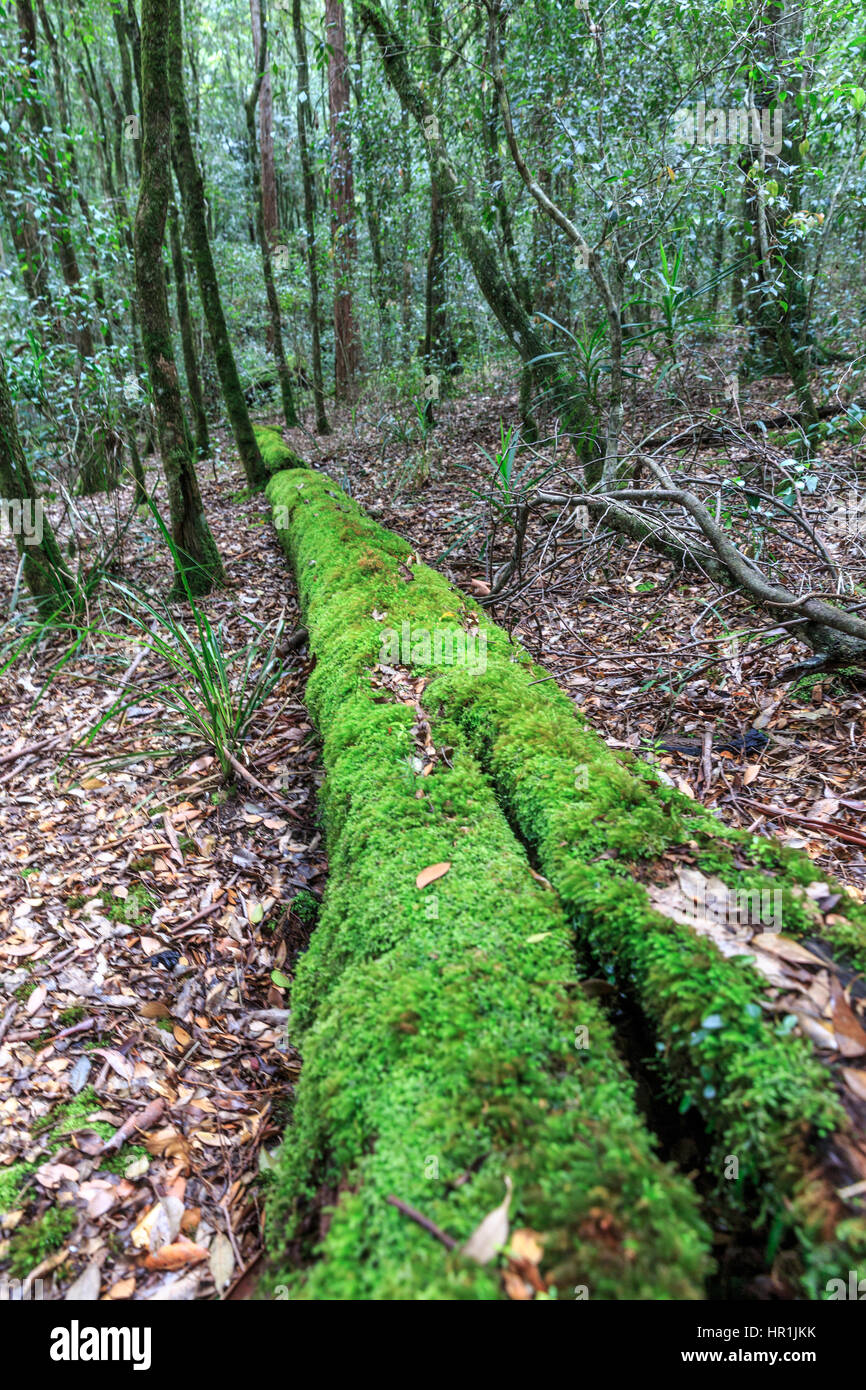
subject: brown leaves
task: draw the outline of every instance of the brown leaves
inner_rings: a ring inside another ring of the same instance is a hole
[[[146,1256],[144,1260],[144,1267],[151,1270],[175,1270],[208,1259],[208,1250],[204,1247],[197,1245],[181,1236],[178,1241],[162,1247],[157,1251]]]
[[[862,1056],[866,1052],[866,1033],[848,1003],[841,985],[834,979],[832,992],[833,1008],[833,1025],[838,1047],[844,1057]]]

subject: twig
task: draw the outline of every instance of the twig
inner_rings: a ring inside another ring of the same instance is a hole
[[[440,1229],[435,1223],[411,1206],[393,1195],[389,1195],[386,1199],[388,1203],[394,1206],[402,1213],[411,1219],[444,1245],[447,1249],[452,1250],[457,1246],[458,1242],[445,1232]]]
[[[269,797],[286,813],[296,819],[301,819],[300,814],[293,809],[243,766],[227,749],[226,755],[231,765],[239,775],[257,789]]]
[[[172,932],[177,933],[183,931],[208,917],[218,910],[222,905],[221,901],[217,900],[191,917],[177,924],[173,927],[169,928]],[[222,893],[220,893],[220,900],[222,897]]]
[[[8,1007],[0,1023],[0,1042],[4,1037],[14,1019],[19,1007],[19,1000],[13,1000]]]

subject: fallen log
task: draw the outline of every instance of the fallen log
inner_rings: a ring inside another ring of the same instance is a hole
[[[294,1108],[271,1187],[267,1228],[274,1280],[302,1299],[490,1299],[504,1296],[498,1268],[463,1255],[460,1249],[501,1198],[506,1177],[514,1183],[514,1221],[543,1235],[547,1286],[570,1291],[581,1284],[597,1299],[699,1299],[709,1265],[709,1233],[689,1182],[660,1160],[636,1106],[635,1091],[601,1007],[580,991],[571,930],[553,893],[536,880],[483,775],[455,726],[420,714],[411,682],[370,681],[370,668],[381,643],[382,619],[374,614],[380,582],[412,560],[407,546],[383,531],[368,545],[363,518],[321,474],[280,473],[268,487],[279,531],[299,577],[304,615],[316,664],[307,687],[307,704],[323,735],[327,778],[322,796],[331,874],[319,920],[292,987],[290,1033],[304,1060]],[[391,1203],[393,1193],[456,1242],[450,1253]],[[444,581],[419,569],[419,590]]]
[[[277,475],[268,488],[278,530],[295,566],[317,666],[310,683],[311,710],[323,729],[329,780],[326,803],[332,874],[326,910],[292,995],[305,1050],[305,1073],[285,1162],[283,1197],[275,1202],[276,1246],[286,1252],[284,1226],[298,1234],[312,1193],[310,1162],[318,1144],[319,1195],[348,1210],[338,1239],[363,1241],[367,1222],[401,1242],[382,1217],[361,1176],[376,1161],[357,1147],[363,1136],[380,1153],[376,1105],[355,1072],[338,1067],[340,1052],[384,1048],[381,1017],[422,1019],[427,1052],[466,1028],[472,1015],[509,1017],[507,1029],[537,1027],[537,1010],[559,1007],[540,987],[556,977],[560,994],[577,980],[562,929],[539,925],[544,897],[502,888],[502,874],[513,872],[515,847],[488,806],[473,753],[491,777],[507,814],[559,895],[585,946],[640,1008],[656,1039],[660,1065],[682,1108],[696,1108],[714,1141],[708,1173],[720,1202],[785,1236],[797,1250],[800,1292],[816,1298],[825,1280],[866,1254],[866,1228],[857,1199],[843,1200],[836,1189],[850,1186],[862,1112],[800,1028],[778,1027],[778,993],[747,950],[731,954],[722,938],[743,926],[737,917],[709,935],[699,910],[689,913],[677,871],[686,869],[736,895],[777,895],[785,939],[815,938],[861,967],[866,964],[866,912],[844,893],[825,919],[808,893],[816,873],[806,857],[724,826],[702,807],[658,783],[647,766],[617,759],[555,687],[535,684],[543,673],[467,598],[414,558],[409,546],[371,521],[325,476],[295,470]],[[443,881],[447,924],[427,934],[409,931],[403,889],[411,870],[471,851]],[[467,975],[465,923],[452,920],[458,903],[477,926],[468,933],[515,987],[505,998],[490,996],[486,968]],[[486,1099],[468,1044],[439,1121],[445,1128],[464,1103]],[[400,1180],[387,1183],[447,1232],[450,1212],[398,1163]],[[456,993],[427,1014],[430,957],[457,965]],[[512,1174],[545,1168],[544,1142],[528,1130],[505,1165]],[[513,948],[543,934],[553,957],[525,996],[527,956]],[[587,1230],[579,1181],[553,1205],[566,1231]],[[511,1102],[520,1128],[535,1112],[523,1102],[544,1074],[517,1068]],[[421,710],[433,732],[433,752],[413,750]],[[444,1296],[480,1296],[437,1283],[429,1249],[422,1272]],[[342,1124],[353,1114],[355,1144],[346,1145],[331,1117],[342,1103]],[[591,1133],[599,1097],[583,1085],[580,1100]],[[536,1230],[547,1230],[553,1208],[521,1214]],[[596,1297],[624,1297],[621,1269]],[[425,1080],[440,1109],[443,1081],[436,1068]],[[345,1289],[364,1285],[346,1257]],[[355,980],[370,980],[362,1004]],[[420,971],[411,989],[401,971]],[[381,874],[391,865],[400,889]],[[502,1185],[487,1188],[491,1208]]]

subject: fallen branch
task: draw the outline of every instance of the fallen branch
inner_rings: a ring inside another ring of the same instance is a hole
[[[458,1242],[440,1228],[431,1220],[425,1216],[412,1206],[393,1195],[389,1195],[386,1199],[388,1203],[392,1205],[429,1233],[449,1250],[456,1248]]]

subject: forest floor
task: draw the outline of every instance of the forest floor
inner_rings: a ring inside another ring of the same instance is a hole
[[[285,1001],[294,963],[307,940],[328,871],[317,821],[318,744],[303,707],[307,650],[287,651],[280,681],[258,713],[246,743],[247,767],[262,785],[224,789],[215,760],[178,733],[159,702],[160,666],[142,651],[131,624],[104,594],[88,643],[65,665],[60,637],[0,675],[0,834],[7,848],[0,885],[0,991],[10,1002],[0,1016],[0,1149],[8,1166],[0,1168],[0,1276],[42,1278],[47,1297],[180,1299],[246,1296],[263,1246],[260,1178],[279,1139],[298,1060],[285,1042]],[[770,647],[744,638],[719,656],[730,632],[769,626],[739,595],[720,595],[708,581],[676,574],[649,552],[608,538],[592,546],[576,543],[549,577],[528,568],[520,595],[491,611],[559,681],[610,745],[648,755],[682,790],[712,806],[724,819],[805,849],[820,874],[836,874],[862,899],[866,865],[857,840],[866,800],[866,771],[857,770],[866,727],[863,695],[818,681],[803,695],[771,678],[804,651],[787,638]],[[478,596],[507,552],[507,535],[481,556],[491,517],[487,495],[502,422],[516,422],[517,397],[494,375],[442,404],[427,448],[404,427],[406,409],[373,402],[334,413],[332,436],[316,440],[303,429],[285,439],[317,468],[324,468],[384,525],[404,535],[427,561]],[[227,650],[244,650],[254,625],[299,624],[295,586],[261,496],[248,498],[229,445],[220,438],[217,463],[201,467],[205,507],[229,575],[229,586],[202,603],[212,622],[223,622]],[[126,534],[114,578],[150,594],[167,590],[171,571],[152,518],[139,512]],[[770,739],[761,755],[686,758],[652,751],[653,740],[674,733],[697,738],[714,724],[736,732],[758,725]],[[132,496],[124,489],[108,498],[77,499],[80,521],[94,546]],[[7,612],[16,566],[7,548],[0,564],[0,600]],[[81,744],[121,691],[135,703]],[[742,412],[768,410],[780,383],[764,382]],[[539,462],[566,468],[567,458],[539,445]]]

